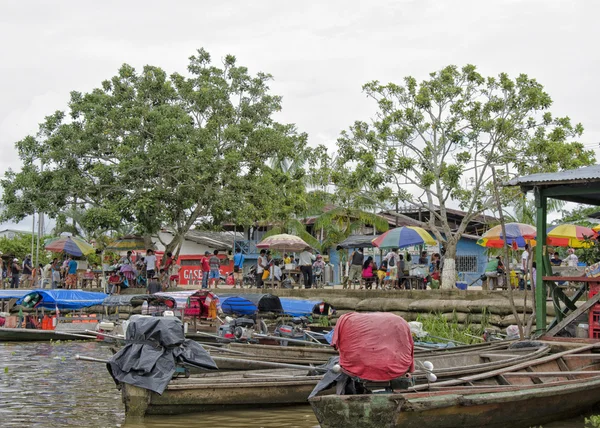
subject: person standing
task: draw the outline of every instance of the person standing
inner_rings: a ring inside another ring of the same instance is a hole
[[[400,258],[398,254],[398,248],[393,248],[391,252],[386,255],[385,260],[387,261],[391,285],[394,288],[398,288],[398,273]]]
[[[11,283],[10,288],[13,289],[19,288],[20,271],[21,269],[19,265],[18,260],[17,258],[14,258],[11,264],[10,270],[11,274]]]
[[[243,285],[243,265],[245,260],[245,256],[242,253],[240,248],[237,248],[233,260],[234,280],[235,280],[233,288],[237,288],[236,287],[239,282],[241,288]]]
[[[33,268],[30,254],[27,254],[23,260],[21,277],[20,280],[21,285],[25,288],[28,288],[33,285],[32,282]]]
[[[147,288],[147,294],[155,294],[161,291],[161,284],[159,280],[158,276],[155,272],[152,276],[148,277]]]
[[[146,277],[149,278],[153,278],[156,272],[156,257],[154,252],[152,249],[148,249],[146,253],[145,261],[146,265]]]
[[[67,289],[73,289],[77,288],[77,273],[78,263],[71,257],[69,257],[67,267],[67,275],[65,283]]]
[[[262,249],[259,254],[257,261],[257,266],[255,276],[255,283],[257,288],[262,288],[263,284],[263,274],[268,265],[266,254],[266,250]]]
[[[573,248],[569,248],[567,251],[568,255],[564,260],[568,267],[577,267],[578,265],[578,258]]]
[[[522,269],[525,274],[527,274],[528,269],[529,251],[529,245],[525,243],[525,247],[521,257],[522,265]]]
[[[356,280],[361,281],[362,275],[362,268],[364,260],[363,248],[359,248],[350,255],[350,266],[348,276],[348,280],[346,284],[344,284],[344,288],[347,288],[348,284]]]
[[[312,282],[313,276],[312,267],[313,261],[317,258],[311,253],[310,248],[306,247],[298,256],[300,269],[303,275],[305,289],[308,289],[312,287]]]
[[[209,260],[210,273],[209,280],[209,288],[211,288],[211,285],[214,285],[214,288],[217,288],[218,282],[220,279],[220,260],[218,256],[219,250],[214,250],[213,254]]]
[[[175,287],[177,287],[179,282],[179,272],[181,268],[182,267],[178,264],[173,264],[171,268],[171,273],[169,279],[170,286]]]
[[[58,288],[61,282],[60,265],[58,258],[54,258],[51,265],[51,279],[52,283],[51,284],[51,288],[54,289]]]
[[[132,251],[127,251],[127,254],[119,261],[121,265],[121,271],[126,279],[129,286],[134,286],[136,278],[134,263],[132,257]]]
[[[209,260],[210,252],[206,250],[204,256],[201,261],[202,281],[202,288],[204,289],[208,288],[209,277],[210,271],[210,265]]]
[[[33,271],[32,279],[34,288],[43,288],[43,272],[44,268],[43,264],[40,263]]]
[[[51,263],[47,263],[43,268],[42,273],[41,288],[46,288],[46,284],[48,284],[49,288],[53,288],[51,284],[52,282],[52,267]]]

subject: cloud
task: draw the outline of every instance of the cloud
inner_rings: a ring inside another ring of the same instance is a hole
[[[597,101],[600,97],[600,87],[595,80],[600,58],[596,45],[600,37],[600,28],[596,22],[600,7],[598,2],[468,0],[447,2],[429,0],[319,1],[202,2],[187,0],[173,2],[136,0],[91,2],[68,0],[57,2],[23,0],[0,2],[0,35],[4,41],[0,80],[0,175],[10,166],[19,167],[13,143],[37,130],[37,124],[54,111],[65,108],[70,90],[89,91],[114,74],[122,63],[127,62],[139,68],[146,64],[159,65],[169,72],[185,72],[189,56],[199,47],[206,47],[217,61],[230,53],[253,72],[264,71],[274,75],[273,91],[283,96],[284,108],[277,119],[298,124],[299,130],[308,132],[311,144],[331,143],[355,120],[369,120],[376,106],[361,93],[362,85],[371,80],[400,82],[404,76],[412,75],[420,79],[448,64],[476,64],[485,75],[528,73],[544,84],[554,100],[553,111],[583,123],[586,130],[583,141],[590,144],[600,141]]]

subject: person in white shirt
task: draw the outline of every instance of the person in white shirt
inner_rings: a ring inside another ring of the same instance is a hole
[[[257,266],[255,276],[255,283],[257,288],[262,288],[263,284],[263,274],[268,265],[266,254],[266,250],[260,250],[260,254],[257,260]]]
[[[280,267],[280,263],[277,259],[271,267],[270,272],[270,276],[273,280],[277,281],[281,281],[282,277],[282,271]]]
[[[46,284],[48,284],[50,289],[51,288],[52,272],[52,265],[49,263],[45,265],[42,271],[41,282],[41,288],[46,288]]]
[[[525,247],[524,251],[523,251],[521,259],[522,263],[522,269],[524,273],[527,273],[528,269],[529,249],[529,245],[527,244],[526,243]]]
[[[145,259],[146,265],[146,272],[147,276],[145,276],[149,279],[154,278],[154,276],[156,272],[156,257],[153,250],[148,248]]]
[[[395,248],[385,256],[384,260],[387,261],[388,268],[390,272],[389,279],[391,282],[392,287],[397,287],[398,275],[398,267],[400,260],[398,253],[397,253],[399,249]]]
[[[311,253],[311,249],[308,247],[302,252],[298,255],[299,261],[299,265],[304,278],[304,284],[306,289],[312,288],[312,267],[313,261],[317,258]]]
[[[578,265],[578,258],[575,254],[575,252],[573,248],[569,248],[568,251],[568,256],[562,261],[566,262],[567,266],[572,267],[577,267]]]

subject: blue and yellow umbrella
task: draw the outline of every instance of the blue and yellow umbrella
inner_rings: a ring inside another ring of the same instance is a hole
[[[372,244],[376,247],[384,249],[389,248],[402,248],[420,245],[428,245],[435,246],[437,243],[429,233],[424,228],[409,226],[404,226],[402,227],[394,228],[374,239],[373,238]]]

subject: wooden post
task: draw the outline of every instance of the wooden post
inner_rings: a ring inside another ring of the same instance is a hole
[[[145,416],[150,400],[150,391],[133,385],[122,383],[122,397],[126,412],[126,418],[142,418]]]
[[[545,266],[544,259],[546,252],[547,207],[547,198],[542,188],[536,187],[534,189],[536,212],[537,241],[535,254],[536,256],[536,288],[535,292],[536,312],[536,329],[537,333],[545,331],[546,327],[546,286],[543,280],[543,276],[551,275],[551,272],[545,272]]]

